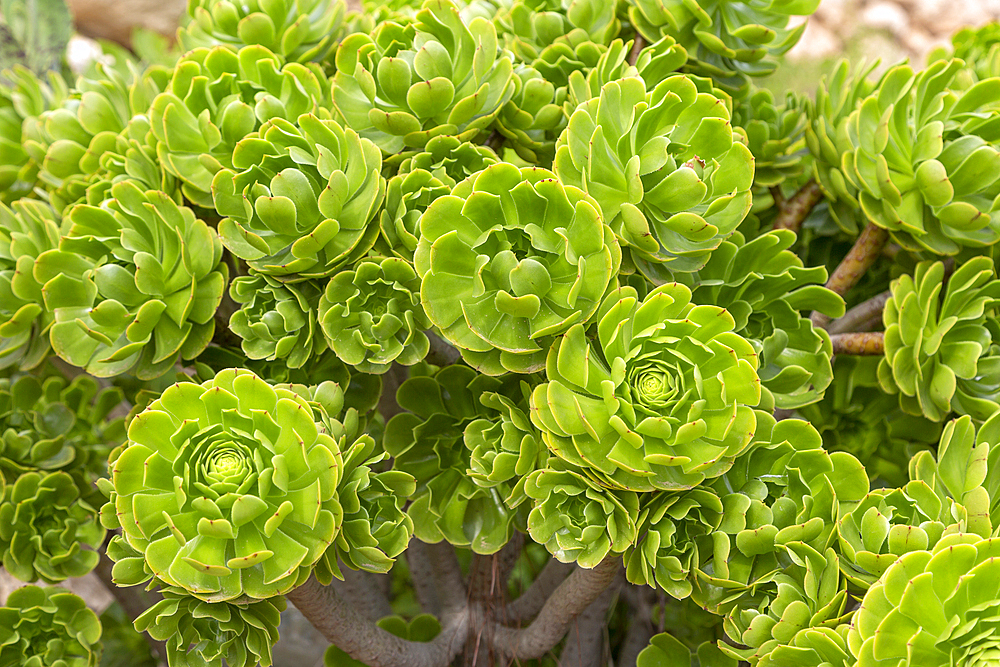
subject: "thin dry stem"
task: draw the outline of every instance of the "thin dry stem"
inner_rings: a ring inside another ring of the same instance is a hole
[[[850,289],[856,284],[869,268],[879,257],[889,238],[888,232],[873,223],[869,222],[851,249],[835,270],[826,283],[826,287],[841,296],[845,296]],[[814,325],[825,328],[830,322],[830,318],[815,310],[810,317]]]
[[[776,198],[775,203],[781,208],[774,224],[774,229],[788,229],[797,233],[805,220],[818,203],[822,200],[823,194],[816,180],[810,180],[794,195],[785,201],[783,197]],[[778,196],[782,195],[778,190]]]
[[[831,336],[834,354],[840,354],[864,356],[884,355],[884,332],[873,332],[871,333],[850,333],[836,334]]]

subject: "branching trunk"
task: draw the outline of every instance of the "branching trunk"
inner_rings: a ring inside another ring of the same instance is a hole
[[[615,581],[593,602],[571,624],[559,662],[560,667],[599,667],[607,662],[604,660],[607,649],[606,641],[608,611],[614,602],[625,579],[621,570]]]
[[[873,333],[856,333],[836,334],[830,337],[833,344],[833,354],[839,354],[869,356],[882,355],[885,349],[884,338],[884,333],[880,332]]]
[[[788,229],[797,233],[805,220],[811,212],[822,199],[822,191],[816,181],[811,180],[790,198],[785,201],[779,190],[774,196],[776,205],[781,209],[774,223],[774,229]]]
[[[515,625],[521,622],[534,618],[539,612],[552,594],[574,569],[574,565],[561,562],[553,558],[545,566],[525,592],[508,605],[504,615],[508,622]]]
[[[891,291],[887,290],[846,311],[844,316],[832,322],[828,328],[830,334],[836,334],[866,331],[878,326],[882,320],[882,315],[885,305],[891,296]]]
[[[624,590],[624,596],[629,605],[630,611],[629,625],[624,642],[619,652],[617,667],[635,667],[638,655],[647,645],[656,632],[652,622],[652,614],[655,597],[653,590],[647,587],[626,586]]]
[[[393,610],[381,588],[380,583],[374,574],[354,570],[344,567],[342,571],[344,576],[344,581],[334,580],[333,584],[338,595],[351,603],[362,615],[371,620],[375,621],[393,614]]]
[[[854,245],[835,270],[826,283],[826,287],[841,296],[845,296],[850,289],[856,284],[869,268],[879,257],[889,238],[888,232],[873,223],[869,222],[856,241]],[[811,319],[816,326],[824,327],[831,322],[829,318],[821,313],[813,311]]]

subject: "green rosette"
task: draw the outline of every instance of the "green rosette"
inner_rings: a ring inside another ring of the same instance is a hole
[[[258,273],[291,282],[329,276],[365,255],[375,242],[379,229],[374,220],[385,194],[386,182],[379,173],[382,165],[379,148],[353,131],[309,113],[299,117],[295,124],[279,116],[262,125],[258,133],[238,142],[233,155],[233,170],[221,168],[212,181],[215,208],[226,217],[219,225],[219,233],[225,246]]]
[[[733,107],[733,124],[745,137],[747,146],[755,159],[754,184],[757,188],[780,187],[785,181],[795,183],[805,171],[804,157],[807,153],[805,141],[806,113],[806,98],[791,92],[787,93],[782,103],[776,101],[774,94],[768,89],[753,89],[752,93]]]
[[[172,667],[254,667],[269,667],[273,664],[272,647],[277,641],[281,613],[287,607],[284,598],[280,596],[243,605],[220,602],[211,603],[188,596],[166,593],[163,598],[141,614],[135,621],[136,630],[148,633],[154,640],[166,642],[168,663]]]
[[[414,19],[403,23],[388,21],[381,23],[371,34],[355,33],[342,41],[336,52],[336,73],[333,83],[333,101],[337,118],[390,155],[421,148],[435,135],[453,135],[465,141],[474,139],[490,127],[496,115],[514,92],[511,57],[500,48],[494,26],[486,19],[476,18],[465,24],[451,0],[427,0]]]
[[[40,201],[23,199],[14,202],[12,209],[0,203],[0,368],[15,367],[21,370],[36,368],[52,352],[47,334],[55,318],[45,308],[42,286],[33,277],[32,268],[38,257],[44,252],[58,247],[61,233],[61,220],[50,207]]]
[[[42,581],[50,584],[85,575],[95,567],[99,560],[98,549],[105,538],[105,531],[98,520],[97,511],[80,497],[80,491],[72,476],[64,472],[41,473],[27,472],[6,485],[0,507],[0,549],[4,568],[10,575],[24,582]]]
[[[630,583],[654,587],[666,592],[675,599],[685,599],[692,591],[691,572],[700,560],[698,554],[698,539],[715,531],[721,523],[723,506],[718,496],[710,489],[696,488],[689,491],[677,492],[664,492],[649,496],[642,503],[637,524],[638,535],[635,546],[627,549],[624,555],[627,579]]]
[[[201,384],[186,382],[173,385],[129,423],[129,441],[113,462],[109,503],[101,510],[104,525],[122,530],[121,543],[108,553],[117,562],[112,575],[120,586],[141,583],[153,575],[171,590],[185,592],[207,602],[247,603],[280,595],[303,583],[341,529],[345,512],[336,493],[344,471],[343,455],[351,429],[327,414],[324,405],[340,409],[344,393],[332,382],[319,387],[321,402],[308,400],[291,388],[273,388],[250,371],[230,369]]]
[[[236,52],[224,46],[210,48],[197,48],[184,55],[174,67],[172,78],[163,93],[155,98],[148,110],[150,129],[157,142],[157,157],[163,169],[181,181],[184,197],[198,206],[213,208],[213,179],[220,170],[233,168],[234,153],[237,143],[260,128],[262,124],[273,118],[290,119],[328,107],[328,82],[318,68],[296,63],[289,63],[262,46],[246,46]]]
[[[328,282],[319,304],[318,314],[320,326],[330,346],[341,360],[362,372],[380,374],[386,372],[394,362],[410,367],[422,360],[429,350],[429,340],[424,332],[432,327],[425,315],[420,300],[420,279],[410,263],[400,258],[374,258],[360,262],[353,270],[339,272]]]
[[[885,327],[885,355],[878,369],[878,378],[885,393],[899,393],[900,405],[905,412],[935,421],[944,421],[952,410],[969,409],[975,419],[984,420],[992,414],[989,403],[957,400],[958,388],[968,382],[976,383],[980,374],[978,363],[981,357],[990,353],[993,337],[988,321],[1000,301],[1000,286],[992,261],[985,257],[976,257],[959,266],[944,284],[945,268],[942,262],[921,262],[912,276],[904,275],[892,282],[892,294],[883,311]],[[992,362],[983,368],[992,368]]]
[[[672,273],[694,271],[704,265],[713,250],[738,227],[750,210],[754,167],[752,156],[744,144],[735,141],[726,102],[710,90],[700,90],[703,82],[687,75],[673,75],[648,88],[637,75],[605,84],[599,96],[577,107],[558,141],[554,171],[566,183],[580,188],[595,198],[603,215],[640,271],[655,285],[673,280]]]
[[[69,230],[60,243],[59,249],[46,251],[34,262],[33,277],[42,287],[46,309],[55,316],[48,334],[55,354],[97,377],[111,377],[132,370],[143,380],[162,376],[180,359],[193,359],[207,346],[214,332],[214,316],[228,281],[228,266],[222,262],[222,245],[213,229],[160,191],[144,192],[127,180],[111,187],[112,198],[97,206],[80,204],[68,212]]]
[[[396,395],[399,406],[407,411],[392,417],[386,425],[384,444],[386,452],[394,458],[394,468],[415,477],[416,487],[407,512],[413,521],[415,537],[427,543],[447,542],[480,554],[496,554],[513,536],[515,513],[505,502],[505,497],[496,488],[479,486],[467,473],[470,467],[470,450],[461,443],[466,427],[480,419],[492,419],[496,417],[479,398],[491,393],[510,394],[507,390],[517,387],[512,378],[503,380],[480,374],[463,365],[450,365],[442,368],[433,374],[412,377],[401,384]]]
[[[511,99],[504,106],[497,117],[496,130],[507,139],[506,145],[513,149],[520,157],[530,163],[539,165],[551,163],[554,157],[556,140],[568,122],[562,108],[567,94],[565,88],[559,89],[538,70],[533,67],[519,64],[514,71],[515,90]]]
[[[723,474],[750,443],[758,424],[753,408],[760,400],[760,383],[757,374],[758,357],[751,343],[733,331],[736,322],[726,310],[717,306],[692,304],[690,289],[675,283],[656,288],[640,302],[633,287],[623,287],[609,294],[597,317],[597,341],[588,340],[583,325],[576,325],[552,345],[546,364],[547,383],[539,385],[531,395],[532,421],[540,429],[550,450],[573,465],[585,468],[611,487],[643,491],[688,489]]]
[[[788,230],[773,230],[747,242],[739,231],[735,233],[714,251],[706,265],[694,273],[677,275],[678,279],[692,289],[692,302],[700,304],[713,304],[726,308],[735,321],[734,331],[748,339],[760,355],[758,373],[764,393],[763,404],[782,409],[794,409],[820,400],[833,378],[831,364],[832,344],[826,331],[813,325],[802,313],[811,309],[835,317],[844,315],[845,305],[841,298],[823,286],[827,279],[825,267],[805,267],[801,259],[789,249],[796,243],[796,234]]]
[[[863,101],[850,117],[846,128],[852,151],[843,157],[844,173],[859,190],[858,202],[869,221],[890,232],[893,239],[908,250],[953,256],[965,247],[980,248],[991,246],[1000,240],[1000,213],[994,203],[1000,196],[1000,141],[994,128],[1000,116],[1000,79],[986,79],[964,90],[954,90],[955,77],[965,64],[959,60],[934,62],[919,74],[903,64],[887,73],[876,92]]]
[[[229,328],[242,339],[242,350],[249,359],[281,362],[294,369],[301,368],[328,348],[319,326],[318,312],[322,289],[314,280],[288,284],[266,275],[253,274],[235,278],[230,287],[230,297],[241,306],[230,318]]]
[[[633,491],[609,489],[590,478],[584,471],[557,458],[551,458],[546,467],[531,473],[524,482],[524,491],[533,504],[527,520],[528,533],[534,541],[544,545],[557,560],[566,563],[575,563],[584,568],[594,568],[609,554],[620,554],[633,545],[637,537],[637,525],[639,510],[639,495]]]
[[[549,55],[545,51],[553,51],[562,56],[572,58],[580,45],[588,42],[600,45],[608,45],[621,32],[621,22],[616,14],[616,3],[597,0],[517,0],[500,4],[510,5],[496,9],[494,20],[506,46],[520,62],[530,64],[540,60],[552,62],[555,54]]]
[[[450,195],[434,200],[420,220],[420,236],[414,259],[415,268],[422,280],[420,295],[426,315],[470,365],[484,373],[498,375],[505,372],[530,373],[543,368],[546,348],[553,337],[592,318],[620,267],[620,248],[610,228],[604,223],[593,200],[575,187],[563,186],[549,171],[503,163],[492,166],[458,184]]]
[[[966,665],[970,667],[985,667],[995,663],[1000,652],[1000,621],[997,609],[1000,604],[1000,542],[996,538],[984,539],[978,535],[959,533],[944,538],[931,550],[915,551],[902,556],[864,596],[848,636],[849,647],[858,667],[892,664],[901,667],[942,667],[946,665]]]
[[[689,53],[688,69],[721,80],[736,96],[745,93],[748,85],[747,77],[757,77],[769,75],[777,67],[777,57],[786,53],[799,41],[805,29],[805,23],[789,27],[790,17],[811,15],[819,5],[819,0],[628,0],[628,16],[635,29],[650,43],[665,35],[670,35],[677,39]]]
[[[100,658],[102,627],[97,615],[87,607],[84,600],[60,587],[27,586],[11,592],[4,607],[0,607],[0,664],[7,666],[21,665],[47,667],[96,667]]]
[[[185,51],[199,47],[223,45],[236,50],[248,45],[261,45],[289,62],[321,61],[330,53],[342,28],[347,12],[346,2],[341,0],[188,0],[187,13],[193,20],[178,31],[178,40]]]

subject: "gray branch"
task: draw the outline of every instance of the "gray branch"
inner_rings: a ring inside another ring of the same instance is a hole
[[[552,594],[576,567],[572,564],[563,563],[553,558],[545,566],[528,588],[519,597],[508,604],[503,617],[509,622],[514,624],[535,617]]]
[[[605,642],[608,612],[616,598],[624,579],[622,570],[615,581],[572,622],[566,641],[559,660],[560,667],[599,667],[607,662],[604,659],[607,647]]]

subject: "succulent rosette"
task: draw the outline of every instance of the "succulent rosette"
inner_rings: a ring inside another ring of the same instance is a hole
[[[814,554],[825,560],[827,551],[836,541],[835,527],[842,507],[851,507],[867,495],[870,484],[864,468],[856,458],[844,452],[826,453],[820,435],[809,423],[793,419],[776,422],[768,413],[758,412],[755,439],[752,445],[722,477],[711,484],[723,503],[723,520],[718,529],[697,541],[700,563],[693,573],[691,598],[699,605],[715,614],[725,616],[735,609],[754,608],[745,598],[760,594],[771,596],[782,573],[806,563],[805,553]]]
[[[260,45],[290,62],[322,61],[333,48],[340,33],[347,11],[345,0],[240,0],[188,0],[187,12],[193,21],[178,31],[178,39],[183,49],[189,51],[197,47],[223,45],[236,50],[246,45]]]
[[[155,191],[144,192],[127,180],[111,187],[112,198],[97,206],[77,204],[68,214],[70,227],[57,250],[49,250],[37,258],[32,276],[42,287],[46,309],[54,314],[55,321],[48,333],[54,352],[66,361],[99,377],[109,377],[133,370],[140,378],[151,379],[166,373],[180,358],[193,359],[207,346],[214,332],[214,316],[228,282],[228,267],[222,261],[222,245],[215,232],[186,207],[179,206],[164,193]]]
[[[779,667],[792,664],[796,667],[837,667],[850,666],[855,664],[846,640],[851,626],[845,623],[834,628],[821,626],[813,628],[807,628],[795,633],[790,640],[776,646],[757,664],[765,667]]]
[[[748,341],[733,331],[735,319],[719,306],[692,304],[689,288],[673,282],[655,289],[640,302],[634,289],[626,286],[611,293],[602,305],[597,320],[597,341],[588,340],[583,325],[576,325],[553,344],[546,363],[547,382],[538,386],[532,394],[532,420],[541,431],[549,450],[570,463],[589,470],[607,485],[641,491],[686,489],[723,474],[750,443],[758,424],[753,408],[761,399],[757,353]]]
[[[856,456],[869,472],[870,477],[892,487],[902,487],[908,480],[907,465],[912,456],[937,444],[941,431],[941,424],[919,416],[906,414],[899,406],[898,397],[884,393],[880,387],[876,372],[881,358],[841,355],[835,359],[833,366],[834,379],[821,401],[798,408],[798,414],[815,426],[822,435],[824,446],[829,452],[844,451]]]
[[[5,71],[4,80],[0,82],[0,201],[9,204],[30,194],[37,181],[40,164],[44,157],[44,147],[39,143],[42,138],[41,127],[38,117],[45,111],[59,106],[68,94],[68,86],[62,74],[50,71],[44,81],[22,65],[16,65]]]
[[[764,403],[782,409],[798,408],[821,399],[833,378],[831,365],[832,345],[826,331],[814,326],[801,313],[809,309],[837,317],[844,314],[845,304],[839,296],[823,286],[827,278],[825,267],[805,267],[802,261],[790,248],[795,244],[796,234],[788,230],[773,230],[747,242],[739,231],[735,233],[715,250],[703,268],[691,274],[678,274],[679,281],[691,286],[693,303],[724,306],[735,321],[734,331],[748,339],[760,355],[759,375],[765,398]]]
[[[335,112],[340,120],[377,145],[388,155],[421,148],[435,135],[453,135],[469,141],[487,130],[501,108],[514,92],[511,57],[500,48],[493,24],[482,18],[472,19],[466,26],[451,0],[427,0],[411,23],[383,22],[371,34],[357,33],[344,38],[337,50],[333,94]]]
[[[532,473],[525,480],[524,491],[533,504],[527,520],[528,532],[533,540],[543,545],[557,560],[567,563],[575,562],[582,568],[594,568],[610,553],[621,554],[636,541],[639,509],[639,496],[634,491],[609,489],[589,478],[583,470],[556,458],[550,458],[547,466]]]
[[[638,535],[635,546],[627,549],[624,555],[627,579],[631,583],[659,588],[676,599],[684,599],[691,594],[691,570],[698,564],[698,539],[715,531],[721,523],[723,506],[718,496],[710,489],[696,488],[689,491],[677,492],[663,492],[647,497],[642,503],[637,524]]]
[[[321,328],[330,346],[343,361],[361,372],[381,374],[388,371],[393,362],[411,366],[425,358],[429,348],[429,340],[424,331],[431,328],[420,302],[420,280],[411,264],[403,259],[393,257],[361,261],[353,270],[339,272],[328,282],[319,304],[318,316]]]
[[[420,220],[420,236],[414,259],[415,269],[421,277],[421,299],[427,317],[460,352],[468,363],[484,373],[533,372],[543,367],[548,342],[574,325],[590,320],[615,278],[620,265],[620,248],[610,228],[604,223],[593,200],[575,187],[563,186],[549,171],[503,163],[492,166],[458,184],[450,195],[434,200]]]
[[[61,230],[61,221],[52,209],[40,201],[23,199],[14,202],[12,209],[0,203],[0,368],[14,366],[24,371],[38,366],[52,352],[47,335],[54,318],[45,308],[42,287],[33,277],[32,268],[38,257],[44,252],[58,247]]]
[[[289,368],[301,368],[328,348],[319,326],[317,316],[322,289],[314,280],[288,284],[266,275],[253,274],[235,278],[230,287],[230,297],[241,306],[230,318],[229,328],[242,339],[242,350],[249,359],[284,362]]]
[[[0,664],[48,667],[96,667],[100,658],[102,627],[97,615],[87,607],[83,599],[60,587],[25,586],[10,593],[5,606],[0,607]]]
[[[962,91],[949,87],[965,63],[959,60],[934,62],[918,74],[903,64],[887,73],[876,93],[864,100],[847,121],[847,134],[853,150],[844,156],[845,174],[859,190],[858,200],[868,220],[890,232],[894,240],[909,250],[954,256],[964,247],[986,248],[1000,240],[1000,215],[993,203],[1000,195],[1000,143],[994,130],[1000,110],[996,79],[988,79]]]
[[[375,242],[380,227],[373,221],[384,199],[386,184],[380,173],[382,155],[376,146],[350,129],[344,129],[334,121],[307,114],[299,117],[295,124],[277,116],[263,125],[257,133],[238,142],[233,155],[233,170],[221,169],[211,182],[216,210],[227,217],[219,224],[219,234],[228,249],[258,273],[292,282],[329,276],[365,255]]]
[[[571,58],[578,45],[587,42],[603,45],[610,43],[621,32],[621,23],[616,14],[616,3],[609,3],[598,0],[515,0],[497,11],[494,19],[507,46],[521,62],[530,64],[539,59],[552,62],[553,57],[545,55],[546,51],[552,50]]]
[[[533,67],[520,64],[514,69],[515,92],[497,117],[496,130],[507,139],[507,145],[514,149],[522,159],[535,164],[550,163],[554,156],[556,139],[568,122],[562,108],[566,98],[566,88],[557,89],[550,80]]]
[[[786,181],[795,181],[804,171],[803,157],[807,153],[804,139],[806,122],[805,99],[791,92],[787,93],[782,103],[777,102],[773,93],[766,89],[754,89],[751,94],[734,106],[732,124],[741,130],[746,139],[747,146],[755,159],[754,186],[761,188],[777,187]]]
[[[986,324],[1000,301],[1000,285],[992,261],[985,257],[976,257],[957,267],[945,284],[945,268],[942,262],[921,262],[912,276],[904,275],[891,283],[892,295],[882,312],[885,325],[885,355],[878,369],[878,377],[883,390],[888,393],[899,393],[900,405],[906,413],[924,416],[933,421],[943,421],[952,410],[981,407],[981,402],[955,400],[958,388],[968,381],[977,382],[979,359],[990,350],[994,336]],[[984,421],[989,415],[976,412],[972,416]]]
[[[72,476],[64,472],[40,473],[27,471],[6,486],[0,506],[0,550],[4,569],[12,576],[24,582],[42,581],[49,583],[57,583],[69,578],[82,576],[91,571],[99,562],[99,554],[96,550],[103,541],[106,532],[98,520],[97,511],[80,497],[80,491]]]
[[[997,608],[1000,604],[998,547],[1000,543],[996,538],[984,539],[978,535],[959,533],[945,537],[931,550],[914,551],[899,558],[866,593],[851,626],[847,641],[858,667],[869,667],[882,664],[929,667],[964,665],[971,667],[985,667],[996,661],[1000,632]]]
[[[82,374],[69,381],[60,376],[51,376],[43,380],[31,375],[19,375],[12,379],[0,378],[0,474],[12,483],[24,472],[63,470],[82,475],[78,484],[85,495],[89,497],[90,481],[85,473],[99,474],[110,450],[124,440],[123,419],[109,417],[123,399],[122,390],[116,387],[101,388],[95,379]]]
[[[753,667],[776,664],[769,658],[775,650],[793,641],[800,632],[822,628],[833,631],[849,620],[853,612],[848,610],[848,592],[838,565],[839,560],[834,548],[829,548],[821,553],[801,542],[789,544],[786,548],[793,564],[774,576],[768,583],[754,588],[727,616],[724,623],[725,632],[731,641],[747,648],[738,648],[726,642],[719,642],[719,647],[724,653],[747,663]]]
[[[287,607],[284,598],[279,596],[242,605],[231,604],[226,602],[208,602],[192,597],[168,593],[135,620],[135,629],[149,634],[153,639],[166,642],[167,657],[170,667],[257,667],[269,667],[273,664],[272,647],[277,641],[281,612]]]
[[[496,418],[479,398],[492,392],[510,394],[503,389],[519,386],[509,378],[503,380],[480,374],[462,364],[442,367],[432,375],[415,375],[401,384],[396,395],[398,404],[406,411],[391,418],[386,425],[384,444],[386,452],[394,458],[393,469],[408,473],[416,479],[416,486],[408,512],[413,521],[415,536],[424,542],[435,543],[446,541],[453,545],[471,548],[475,553],[491,554],[500,550],[513,535],[515,513],[504,502],[506,498],[495,488],[479,486],[467,473],[470,467],[470,450],[462,444],[463,432],[475,420]]]
[[[690,667],[695,664],[704,667],[735,667],[738,663],[721,652],[713,642],[703,642],[693,650],[669,633],[665,632],[653,636],[650,640],[650,644],[639,653],[636,661],[637,667]]]
[[[141,583],[152,574],[169,587],[209,602],[237,601],[243,603],[278,596],[304,582],[340,531],[345,513],[336,492],[343,475],[343,453],[350,429],[326,413],[324,405],[342,406],[343,394],[333,382],[319,386],[321,402],[308,400],[290,388],[273,388],[250,371],[230,369],[199,385],[188,382],[173,385],[130,422],[128,443],[113,462],[111,500],[101,511],[105,526],[122,529],[122,544],[108,554],[117,560],[113,576],[123,585]]]
[[[701,74],[728,81],[727,86],[737,93],[745,91],[747,76],[765,76],[773,71],[777,64],[776,57],[784,54],[798,42],[806,25],[788,26],[792,16],[808,16],[818,8],[819,0],[629,0],[629,19],[641,35],[649,42],[655,41],[665,34],[674,36],[690,53],[689,68]]]
[[[967,27],[960,30],[953,35],[951,39],[953,50],[950,54],[942,53],[943,49],[935,49],[930,56],[929,61],[938,57],[946,59],[953,57],[962,59],[972,70],[970,78],[974,81],[1000,76],[1000,23],[994,21],[978,27]],[[967,71],[960,73],[960,77],[967,76],[971,73]]]
[[[327,81],[318,69],[297,63],[286,63],[264,46],[245,46],[237,52],[225,47],[197,48],[184,55],[174,68],[172,77],[164,92],[154,99],[148,111],[151,131],[157,141],[157,154],[163,169],[181,181],[183,194],[189,201],[206,208],[213,208],[213,179],[220,170],[232,167],[237,143],[260,128],[261,124],[273,118],[294,119],[305,113],[318,111],[328,98]]]
[[[750,210],[754,160],[746,146],[734,140],[727,103],[711,91],[699,90],[699,81],[687,75],[673,75],[654,85],[648,93],[643,79],[633,76],[605,84],[599,96],[576,108],[558,141],[554,170],[565,183],[579,187],[595,198],[605,219],[628,250],[632,261],[656,285],[673,279],[671,273],[697,270],[706,263],[712,251],[737,228]]]

